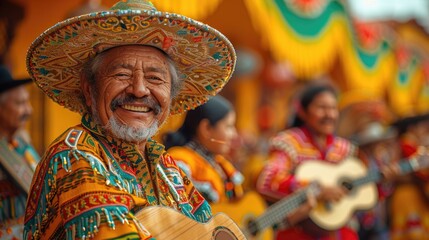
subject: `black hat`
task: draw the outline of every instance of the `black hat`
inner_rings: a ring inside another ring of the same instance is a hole
[[[8,90],[19,86],[23,84],[26,84],[32,81],[30,78],[14,80],[11,75],[7,67],[3,65],[0,65],[0,93],[2,93]]]
[[[420,123],[421,122],[429,120],[429,113],[426,113],[418,115],[405,117],[400,119],[393,123],[392,122],[392,126],[398,129],[399,133],[404,133],[409,126]]]

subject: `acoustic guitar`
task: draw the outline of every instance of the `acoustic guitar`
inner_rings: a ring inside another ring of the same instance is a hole
[[[220,213],[215,214],[207,223],[201,223],[188,217],[177,211],[171,208],[160,206],[150,206],[152,207],[147,207],[136,213],[135,216],[145,227],[152,235],[156,240],[242,240],[246,238],[234,221],[230,219],[227,215]]]
[[[5,138],[0,138],[0,165],[4,167],[5,169],[26,193],[29,193],[31,183],[34,172],[30,167],[26,161],[26,160],[14,151],[9,148],[9,145]]]
[[[316,207],[312,209],[309,216],[312,221],[320,227],[326,230],[335,230],[340,228],[346,224],[350,219],[355,211],[360,210],[366,210],[374,207],[378,199],[378,193],[376,183],[383,179],[381,172],[375,169],[368,171],[365,165],[359,159],[353,158],[349,158],[337,164],[332,164],[321,161],[307,161],[298,166],[294,175],[298,181],[306,181],[317,182],[322,185],[329,186],[337,185],[342,186],[348,190],[348,194],[338,202],[331,202],[329,203],[319,202]],[[427,153],[421,153],[410,159],[401,160],[398,164],[400,170],[400,174],[405,174],[413,172],[429,166]]]
[[[311,183],[310,185],[297,191],[291,195],[278,201],[267,208],[264,200],[258,193],[251,191],[238,201],[230,203],[212,204],[212,211],[215,213],[224,212],[229,216],[239,225],[247,239],[258,240],[269,240],[274,239],[274,236],[272,227],[277,224],[282,223],[287,215],[295,210],[303,203],[307,201],[307,197],[310,192],[316,196],[319,194],[320,190],[318,183]]]

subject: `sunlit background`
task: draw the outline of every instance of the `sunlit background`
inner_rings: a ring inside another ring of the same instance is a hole
[[[356,116],[366,116],[380,119],[387,123],[403,117],[429,112],[429,42],[428,38],[429,24],[429,1],[423,0],[229,0],[152,0],[153,4],[160,10],[180,13],[200,20],[218,29],[228,37],[236,48],[238,59],[235,74],[221,94],[233,102],[237,110],[237,127],[242,137],[247,141],[263,141],[273,133],[284,128],[294,112],[292,105],[294,95],[310,81],[331,81],[340,91],[340,106],[343,115],[337,133],[346,137],[354,132],[354,127],[367,120]],[[68,17],[92,11],[105,10],[114,4],[114,0],[59,1],[55,0],[1,0],[0,5],[0,45],[1,61],[9,66],[15,77],[27,77],[26,66],[26,51],[33,40],[47,28]],[[44,97],[37,87],[32,86],[31,91],[35,113],[28,127],[38,151],[42,152],[51,141],[70,126],[79,123],[80,116],[61,107]],[[171,118],[156,137],[160,140],[165,131],[173,130],[180,125],[183,115]]]

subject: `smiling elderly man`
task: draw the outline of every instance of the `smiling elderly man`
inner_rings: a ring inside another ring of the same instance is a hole
[[[133,214],[148,206],[158,205],[170,207],[197,221],[206,222],[212,215],[208,204],[160,144],[150,139],[171,114],[181,113],[206,102],[209,97],[219,92],[232,75],[235,63],[235,52],[230,42],[220,33],[207,25],[177,14],[159,12],[146,1],[119,1],[108,11],[88,14],[66,20],[50,28],[34,41],[28,52],[27,63],[29,72],[36,83],[51,99],[63,106],[82,115],[81,124],[71,127],[54,141],[47,150],[36,171],[27,204],[24,237],[35,239],[150,239],[153,235],[145,229],[145,223],[137,221]]]

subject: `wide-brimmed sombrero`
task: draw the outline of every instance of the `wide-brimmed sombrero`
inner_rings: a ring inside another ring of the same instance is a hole
[[[98,53],[114,47],[125,45],[147,45],[155,47],[165,52],[170,58],[174,60],[184,82],[182,89],[172,103],[171,110],[172,114],[180,113],[193,108],[206,102],[210,96],[216,95],[228,81],[233,73],[236,60],[236,56],[233,46],[225,36],[215,29],[205,24],[181,15],[158,11],[151,3],[144,0],[119,1],[108,11],[97,12],[70,18],[55,25],[44,32],[30,46],[27,56],[27,68],[34,81],[48,96],[61,105],[71,110],[82,114],[87,111],[80,85],[80,73],[85,62]]]

